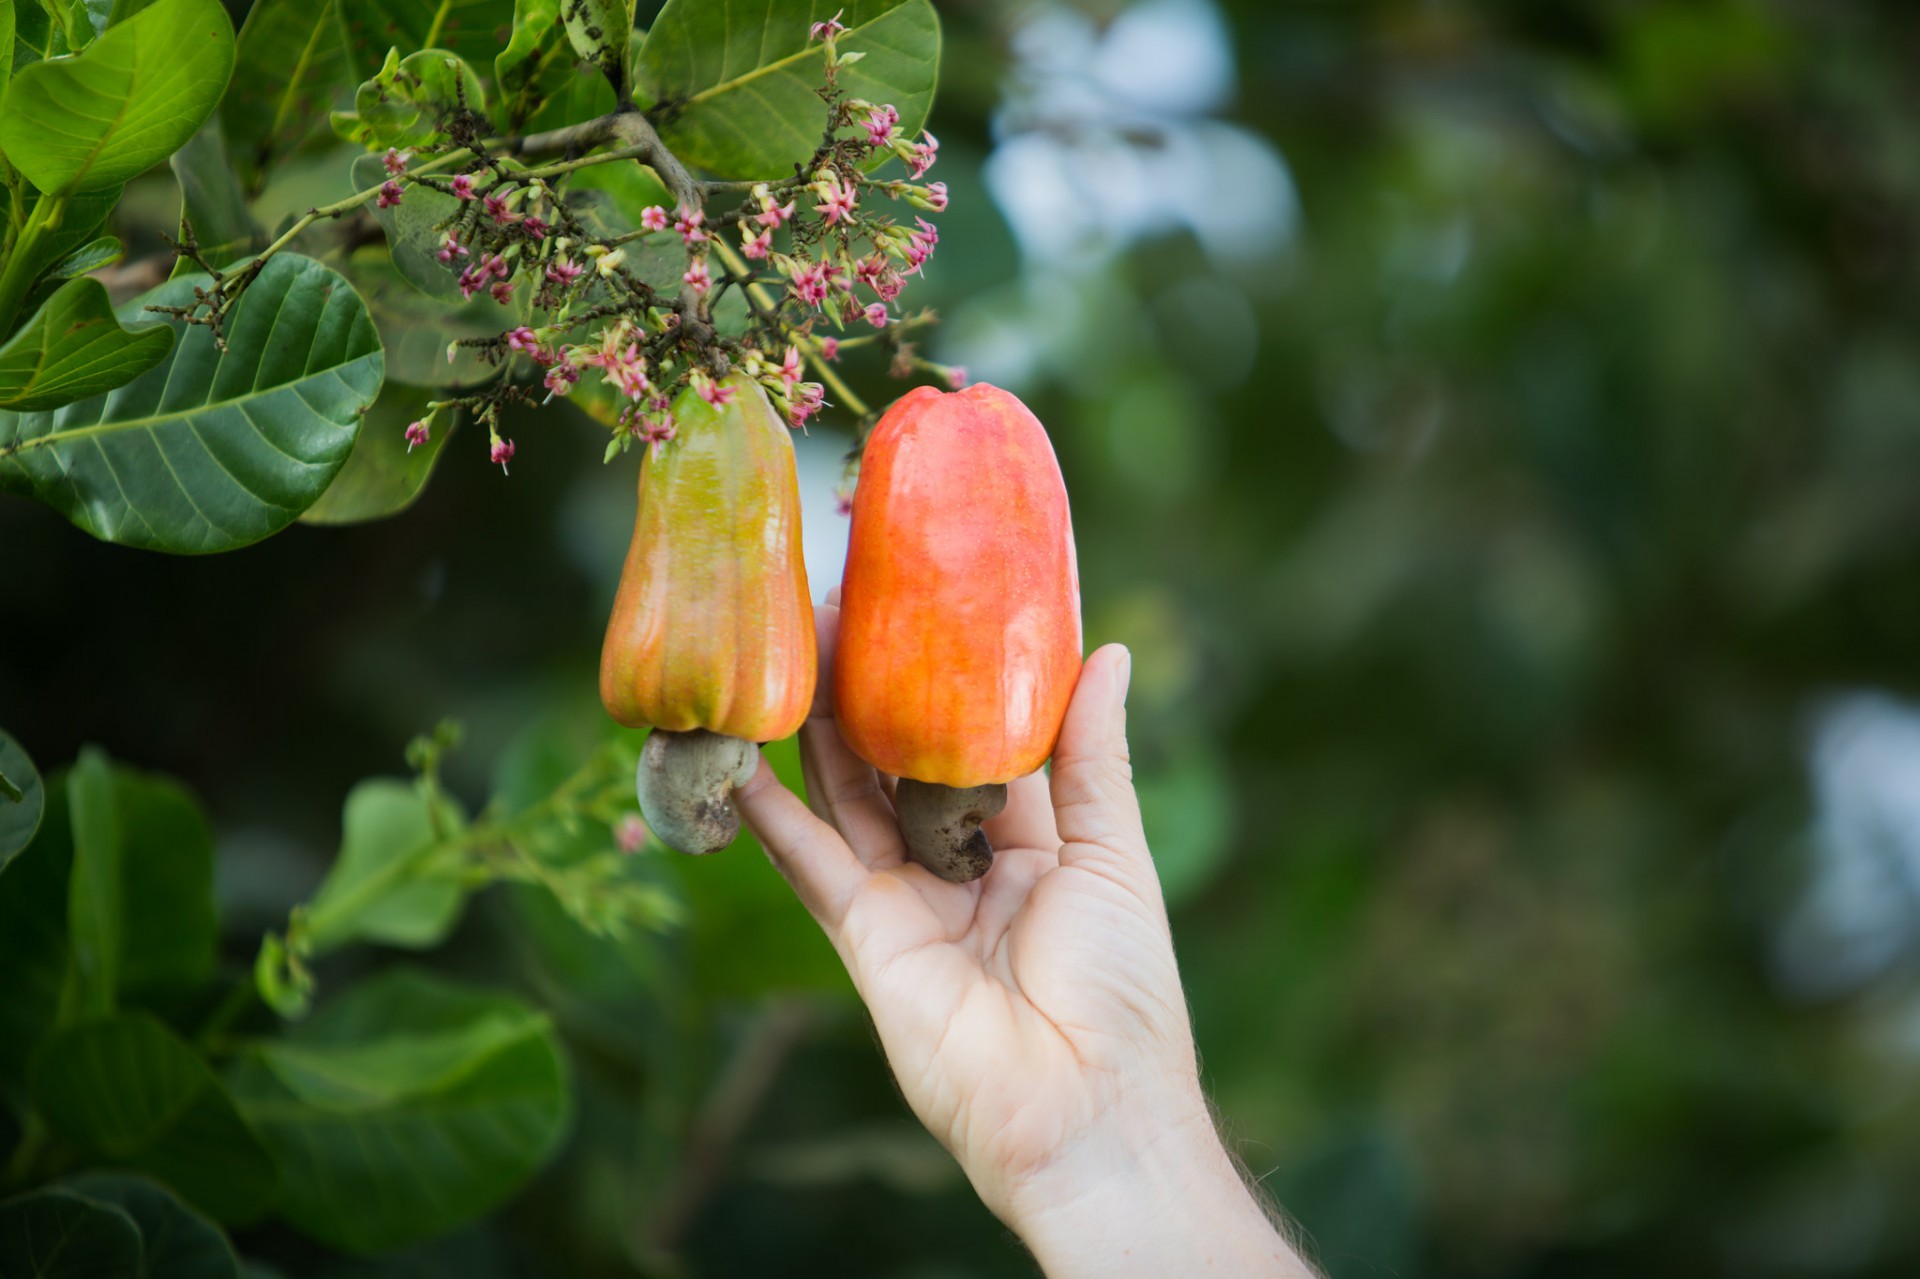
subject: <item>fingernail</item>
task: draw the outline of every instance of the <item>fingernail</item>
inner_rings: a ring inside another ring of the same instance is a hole
[[[1121,706],[1125,705],[1130,686],[1131,667],[1132,663],[1130,650],[1121,645],[1121,656],[1116,677],[1118,686],[1119,699]]]

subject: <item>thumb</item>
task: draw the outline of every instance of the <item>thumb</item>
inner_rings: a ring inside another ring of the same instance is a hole
[[[1124,869],[1129,875],[1153,872],[1133,785],[1126,734],[1125,700],[1132,662],[1127,648],[1116,644],[1098,649],[1085,663],[1065,717],[1053,757],[1050,780],[1057,825],[1062,841],[1061,864]]]

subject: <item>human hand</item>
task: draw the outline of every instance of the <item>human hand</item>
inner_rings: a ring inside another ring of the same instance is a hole
[[[1063,725],[1050,777],[1037,773],[1010,783],[1005,811],[984,826],[996,852],[990,873],[971,884],[948,883],[908,860],[884,779],[844,744],[833,721],[829,673],[839,613],[832,596],[817,612],[821,680],[800,740],[808,803],[785,791],[766,764],[735,796],[744,817],[831,940],[868,1007],[901,1090],[919,1119],[954,1154],[986,1204],[1025,1240],[1050,1276],[1218,1273],[1253,1276],[1309,1274],[1273,1229],[1220,1144],[1199,1084],[1192,1036],[1159,883],[1143,834],[1128,761],[1124,703],[1131,659],[1124,648],[1109,645],[1087,659]]]

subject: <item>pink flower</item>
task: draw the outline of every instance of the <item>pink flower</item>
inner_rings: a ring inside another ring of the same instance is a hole
[[[389,179],[381,185],[376,196],[376,206],[383,209],[395,207],[401,204],[403,195],[402,189],[396,180]]]
[[[552,229],[546,222],[537,216],[525,215],[521,223],[523,232],[528,238],[538,241],[544,240],[550,236]]]
[[[641,224],[644,229],[650,232],[665,230],[669,224],[668,212],[661,205],[649,206],[642,211],[641,218]]]
[[[851,515],[853,506],[853,494],[851,490],[843,488],[836,492],[836,510],[839,515],[846,517]]]
[[[968,371],[965,366],[953,365],[946,368],[946,378],[952,390],[962,390],[968,383]]]
[[[842,185],[837,174],[831,174],[824,182],[816,183],[813,190],[822,197],[822,203],[815,206],[816,211],[822,214],[826,224],[832,226],[842,218],[850,217],[856,206],[856,194],[853,189]]]
[[[836,337],[829,336],[822,339],[820,345],[820,353],[823,358],[829,361],[837,361],[839,357],[840,340]]]
[[[928,131],[923,130],[922,135],[923,141],[912,145],[905,159],[912,177],[918,181],[934,165],[939,147],[938,139]]]
[[[579,380],[580,370],[568,361],[562,360],[551,367],[545,377],[544,384],[551,395],[566,395]]]
[[[826,40],[838,35],[848,29],[838,20],[845,10],[841,10],[835,14],[834,18],[825,21],[812,24],[810,28],[810,38],[814,40]]]
[[[455,256],[465,257],[469,255],[469,250],[458,242],[454,236],[449,234],[444,237],[436,256],[441,263],[450,263]]]
[[[451,184],[452,194],[457,198],[463,201],[469,201],[475,198],[475,194],[473,178],[466,174],[460,174],[452,177]]]
[[[411,156],[411,152],[402,152],[390,146],[383,156],[383,164],[386,171],[390,176],[397,178],[405,173]]]
[[[798,384],[789,397],[789,425],[802,429],[807,419],[820,410],[824,403],[824,387],[818,383],[809,382]]]
[[[742,227],[743,236],[742,253],[748,260],[764,260],[770,255],[772,230],[765,230],[754,236],[746,236],[746,227]]]
[[[490,290],[491,295],[497,304],[506,305],[510,303],[514,287],[512,283],[507,281],[501,281],[493,285]]]
[[[469,266],[462,271],[458,279],[458,284],[464,300],[471,300],[474,295],[487,287],[488,274],[481,267]]]
[[[769,228],[776,228],[786,221],[791,219],[795,210],[796,202],[790,199],[785,206],[779,206],[769,194],[762,198],[762,212],[754,216],[754,220]]]
[[[828,276],[826,264],[818,262],[808,262],[803,265],[796,263],[791,272],[790,292],[797,300],[815,307],[820,306],[828,296]]]
[[[507,344],[510,350],[528,354],[536,354],[540,348],[537,336],[530,327],[520,326],[506,333]]]
[[[732,400],[736,391],[736,387],[721,384],[703,376],[694,378],[696,388],[700,397],[715,408],[725,408]]]
[[[876,302],[865,307],[862,313],[867,322],[876,328],[885,328],[890,318],[888,308],[882,303]]]
[[[664,445],[677,436],[677,425],[670,413],[663,409],[656,407],[653,412],[658,416],[643,417],[637,424],[637,436],[648,444],[652,456],[658,457]]]
[[[782,381],[784,390],[790,394],[794,385],[800,378],[802,365],[800,354],[796,346],[789,345],[786,349],[781,366],[776,370],[776,374]]]
[[[570,286],[584,274],[585,268],[564,258],[555,258],[546,268],[546,278],[555,284],[564,287]]]
[[[428,424],[423,420],[416,420],[409,424],[405,432],[409,452],[417,445],[422,445],[428,442],[430,437]]]
[[[614,831],[616,842],[621,852],[629,855],[639,853],[645,846],[648,836],[648,829],[644,821],[638,814],[628,813],[621,818]]]
[[[869,145],[876,148],[886,146],[893,137],[894,129],[899,117],[897,112],[890,104],[877,108],[870,113],[865,123]]]
[[[935,182],[927,185],[925,192],[925,199],[933,212],[943,212],[948,206],[949,201],[947,184],[943,182]]]
[[[512,269],[502,254],[491,254],[482,263],[480,269],[484,278],[489,275],[497,276],[503,280],[511,277]]]
[[[683,275],[683,282],[697,294],[704,294],[710,289],[712,282],[708,266],[704,258],[695,258],[688,269]]]
[[[509,461],[515,455],[515,445],[513,441],[500,439],[496,436],[493,440],[490,452],[490,459],[492,463],[501,465],[505,473]]]
[[[510,211],[504,194],[495,193],[486,195],[483,199],[483,206],[488,215],[492,217],[496,223],[504,225],[515,220],[515,215]]]
[[[701,229],[704,224],[704,214],[699,210],[688,210],[683,207],[680,211],[679,220],[675,222],[674,229],[681,234],[684,243],[689,246],[707,239],[707,234]]]

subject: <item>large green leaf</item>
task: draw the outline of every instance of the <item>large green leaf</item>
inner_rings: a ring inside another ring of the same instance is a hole
[[[928,116],[936,88],[941,41],[939,20],[930,0],[669,0],[654,23],[636,62],[635,98],[652,103],[662,137],[681,159],[729,179],[785,177],[818,146],[826,123],[826,107],[816,93],[824,81],[823,45],[809,39],[810,24],[840,15],[848,30],[838,38],[838,48],[866,56],[841,72],[840,83],[853,96],[896,107],[903,131],[916,134]]]
[[[424,974],[399,969],[344,995],[279,1040],[259,1042],[244,1051],[229,1074],[234,1093],[283,1169],[282,1216],[327,1243],[362,1252],[381,1251],[446,1230],[487,1210],[515,1191],[554,1151],[566,1127],[571,1104],[557,1042],[547,1018],[509,997],[458,987]]]
[[[465,897],[464,855],[451,841],[461,832],[461,816],[445,805],[435,805],[412,784],[390,779],[371,779],[354,786],[344,806],[342,846],[330,873],[306,910],[307,931],[316,953],[355,941],[372,941],[418,949],[438,944],[454,926]]]
[[[51,1036],[33,1060],[31,1094],[49,1125],[65,1137],[117,1163],[154,1175],[215,1218],[240,1221],[258,1214],[273,1198],[276,1171],[272,1159],[241,1117],[220,1080],[183,1041],[157,1019],[142,1013],[83,1021]]]
[[[143,1273],[141,1233],[130,1215],[121,1209],[64,1188],[51,1188],[0,1203],[0,1277],[27,1279],[135,1279]]]
[[[221,1229],[173,1196],[167,1188],[145,1176],[121,1172],[89,1172],[64,1179],[62,1184],[96,1202],[118,1207],[129,1215],[140,1231],[143,1255],[143,1279],[238,1279],[239,1265],[231,1246]]]
[[[13,165],[43,192],[93,191],[120,185],[167,157],[191,137],[219,102],[234,62],[232,23],[218,0],[160,0],[106,33],[73,58],[35,63],[17,72],[0,107],[0,145]]]
[[[43,782],[32,760],[14,738],[0,729],[0,871],[4,871],[13,858],[31,843],[41,823],[45,807],[45,794]]]
[[[418,388],[389,385],[368,415],[346,466],[326,493],[302,518],[303,522],[318,525],[346,525],[390,517],[410,507],[423,490],[454,428],[451,417],[443,417],[434,427],[426,444],[410,446],[404,437],[407,425],[421,416],[429,393]]]
[[[67,905],[72,848],[64,773],[55,772],[44,781],[45,813],[33,843],[0,874],[0,973],[5,973],[5,997],[0,999],[0,1083],[23,1084],[26,1065],[40,1039],[57,1022],[70,962]]]
[[[361,414],[377,395],[385,367],[374,326],[358,296],[338,275],[312,260],[284,253],[270,260],[227,319],[224,354],[206,327],[187,327],[166,360],[124,388],[50,413],[0,413],[0,490],[32,494],[103,540],[180,553],[215,552],[249,544],[288,525],[323,493],[350,452]],[[185,306],[204,275],[173,280],[120,310],[123,319],[141,317],[143,304]]]
[[[74,851],[68,901],[69,934],[72,951],[72,986],[62,1001],[66,1014],[108,1014],[116,1007],[123,942],[123,885],[120,870],[124,839],[111,768],[98,749],[84,749],[66,779]]]
[[[106,288],[93,278],[70,279],[56,291],[15,335],[0,347],[0,409],[25,412],[54,409],[119,387],[157,364],[173,346],[174,335],[169,325],[154,322],[132,330],[123,327],[115,316]]]
[[[218,270],[264,247],[264,238],[249,211],[243,191],[229,161],[220,118],[212,117],[170,160],[169,164],[181,188],[183,217],[191,227],[202,258]],[[177,261],[173,275],[190,274],[195,268],[187,258]]]
[[[356,76],[369,77],[381,66],[389,49],[397,47],[404,52],[436,47],[449,50],[474,65],[487,65],[510,39],[514,13],[514,0],[338,0],[348,55]]]
[[[351,83],[335,0],[259,0],[250,9],[238,37],[238,51],[233,78],[221,106],[221,116],[236,168],[249,190],[258,190],[275,162],[327,133],[326,119],[334,97]]]

